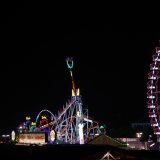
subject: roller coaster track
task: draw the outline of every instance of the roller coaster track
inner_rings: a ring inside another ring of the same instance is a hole
[[[91,132],[89,131],[93,130],[93,134],[91,134],[93,136],[94,133],[97,133],[97,129],[99,129],[99,125],[98,127],[99,122],[88,116],[88,109],[83,109],[82,106],[82,102],[79,88],[77,89],[76,90],[72,72],[73,64],[73,58],[67,57],[66,61],[67,63],[68,68],[70,69],[70,73],[72,81],[72,100],[67,104],[66,105],[60,113],[58,110],[58,116],[54,116],[51,112],[47,110],[43,110],[39,113],[37,117],[36,122],[37,124],[37,120],[42,112],[46,111],[50,113],[52,116],[52,121],[44,125],[42,124],[38,127],[42,130],[46,128],[50,128],[48,129],[51,130],[53,129],[57,134],[57,139],[62,140],[71,144],[75,144],[79,138],[83,139],[83,141],[80,141],[80,145],[84,143],[84,138],[82,138],[84,135],[86,140],[89,137]],[[78,127],[82,127],[83,125],[83,131],[78,129],[80,128]],[[81,124],[80,126],[78,125]]]
[[[72,100],[63,110],[60,114],[61,115],[57,116],[55,120],[44,126],[41,126],[40,129],[44,129],[48,127],[49,124],[50,126],[55,124],[67,110],[68,108],[69,110],[69,108],[75,101],[76,100]]]

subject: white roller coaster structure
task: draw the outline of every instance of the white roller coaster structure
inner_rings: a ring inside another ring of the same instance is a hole
[[[40,116],[43,112],[47,112],[50,113],[53,119],[52,121],[44,125],[39,126],[41,130],[48,128],[53,129],[57,134],[57,139],[66,143],[72,144],[76,144],[78,143],[82,144],[87,143],[87,141],[95,137],[100,134],[99,123],[88,116],[88,109],[83,109],[82,106],[82,100],[80,95],[80,91],[79,89],[75,89],[75,85],[74,83],[72,70],[73,66],[73,59],[71,58],[67,58],[66,60],[69,70],[70,68],[70,72],[72,79],[72,96],[71,101],[64,106],[63,107],[61,112],[58,111],[58,116],[54,115],[51,111],[47,110],[42,110],[38,115],[36,119],[36,123],[37,123]]]

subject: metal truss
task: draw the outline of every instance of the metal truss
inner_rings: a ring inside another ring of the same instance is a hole
[[[147,95],[148,100],[147,104],[149,109],[148,114],[149,112],[149,115],[152,128],[153,126],[154,134],[158,135],[157,136],[157,141],[160,142],[160,47],[156,47],[156,55],[153,55],[153,62],[154,63],[150,64],[150,73],[148,73],[148,77],[149,81],[147,84],[147,90],[148,88]],[[160,41],[159,42],[160,44]]]
[[[54,116],[50,111],[46,110],[42,110],[38,115],[36,121],[37,121],[41,113],[46,111],[51,114],[54,119],[54,120],[47,124],[43,125],[40,126],[41,131],[42,130],[46,128],[50,128],[50,126],[52,131],[52,129],[56,132],[57,136],[57,139],[66,143],[73,144],[79,143],[80,139],[79,134],[79,125],[80,123],[83,124],[83,131],[84,141],[85,143],[92,138],[96,137],[100,133],[99,126],[97,121],[93,120],[89,117],[88,116],[88,109],[84,109],[82,108],[82,104],[80,100],[76,100],[72,99],[71,101],[64,106],[63,105],[63,109],[60,113],[58,110],[58,115],[56,116],[57,115]]]
[[[64,105],[61,111],[58,111],[58,115],[53,115],[53,113],[47,110],[42,110],[38,115],[36,120],[36,124],[39,117],[42,112],[46,111],[52,115],[52,121],[43,125],[43,124],[42,120],[39,127],[42,131],[46,128],[48,128],[55,131],[57,135],[57,139],[64,142],[71,144],[75,144],[78,143],[82,144],[87,143],[87,141],[96,136],[99,135],[100,131],[99,127],[98,122],[89,117],[88,116],[88,109],[83,109],[82,106],[82,101],[79,88],[77,90],[75,87],[75,82],[74,82],[72,70],[73,66],[73,58],[71,57],[67,57],[66,61],[68,68],[69,68],[72,82],[72,96],[71,101],[67,102],[65,106]]]

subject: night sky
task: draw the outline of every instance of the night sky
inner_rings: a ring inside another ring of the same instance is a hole
[[[113,20],[109,19],[107,14],[91,14],[87,15],[65,14],[56,13],[52,10],[52,6],[48,2],[40,3],[24,3],[16,4],[5,9],[2,19],[1,39],[4,41],[1,44],[1,81],[0,85],[1,97],[0,104],[1,108],[0,112],[1,128],[16,126],[25,119],[27,115],[31,116],[34,122],[38,113],[43,109],[47,109],[57,114],[58,110],[71,98],[71,77],[65,61],[66,57],[72,56],[74,60],[73,74],[76,87],[80,89],[82,95],[83,107],[89,109],[89,115],[98,121],[104,123],[120,121],[127,125],[136,120],[144,116],[148,115],[146,92],[147,92],[146,84],[148,80],[149,65],[152,61],[152,55],[155,54],[155,47],[158,46],[158,41],[160,38],[160,25],[155,21],[151,22],[147,21],[147,17],[143,16],[143,21],[139,16],[128,19],[119,15],[113,18]]]

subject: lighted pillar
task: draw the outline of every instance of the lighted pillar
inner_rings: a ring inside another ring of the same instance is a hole
[[[16,132],[12,131],[11,136],[12,141],[16,140],[15,139],[15,133]]]
[[[83,124],[79,123],[79,132],[80,144],[84,144],[83,129]]]

